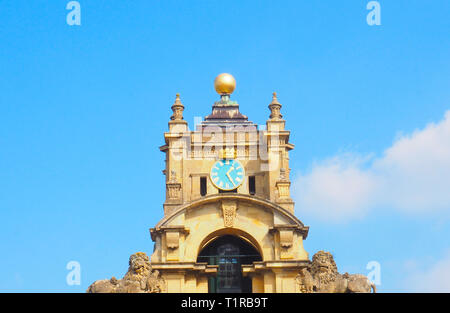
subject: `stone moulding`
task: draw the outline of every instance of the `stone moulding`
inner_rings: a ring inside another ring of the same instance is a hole
[[[172,262],[168,263],[166,262],[162,263],[158,262],[151,262],[152,269],[158,270],[166,272],[170,271],[177,272],[191,271],[196,272],[203,274],[212,275],[216,274],[218,270],[218,265],[209,265],[205,262]]]
[[[253,264],[246,265],[242,265],[242,270],[244,275],[246,275],[257,272],[280,268],[284,269],[288,269],[297,270],[301,268],[305,268],[310,267],[311,261],[307,260],[276,260],[274,261],[261,261],[253,262]]]
[[[288,243],[292,241],[294,232],[297,232],[302,235],[303,239],[307,237],[309,229],[310,228],[306,226],[300,227],[297,225],[293,225],[277,224],[275,225],[269,229],[269,232],[273,234],[278,232],[280,235],[280,241],[282,246],[289,247],[292,245]]]
[[[195,209],[195,208],[208,203],[222,203],[222,201],[233,200],[240,201],[261,206],[267,208],[284,216],[291,221],[290,227],[293,227],[302,233],[303,239],[306,239],[309,231],[309,227],[304,225],[298,218],[289,211],[278,205],[265,199],[253,196],[242,194],[219,194],[217,195],[210,195],[194,201],[188,204],[182,205],[176,208],[162,219],[153,229],[157,230],[165,227],[163,226],[170,224],[171,221],[184,212],[189,209]],[[151,240],[155,240],[154,235]]]

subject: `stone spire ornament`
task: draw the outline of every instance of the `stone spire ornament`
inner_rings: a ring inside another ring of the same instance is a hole
[[[202,123],[202,127],[209,124],[218,125],[234,125],[239,124],[249,126],[249,125],[253,126],[254,124],[248,121],[248,117],[239,112],[239,104],[235,101],[230,100],[230,96],[236,88],[236,80],[231,74],[223,73],[217,76],[214,81],[214,87],[216,91],[220,96],[220,101],[214,102],[212,113],[206,117]]]
[[[276,92],[273,92],[272,102],[268,106],[271,112],[270,119],[273,120],[281,120],[282,118],[282,116],[280,112],[281,106],[281,105],[278,101]]]
[[[172,106],[171,108],[173,112],[173,114],[170,119],[176,121],[183,120],[183,116],[184,106],[181,102],[180,98],[180,94],[177,93],[176,96],[175,102]]]

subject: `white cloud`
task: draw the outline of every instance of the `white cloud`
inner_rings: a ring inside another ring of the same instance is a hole
[[[320,163],[314,164],[311,173],[296,180],[294,191],[297,209],[304,213],[318,216],[319,218],[337,221],[354,217],[362,217],[366,211],[370,208],[372,194],[375,187],[375,183],[374,179],[370,173],[361,169],[365,159],[348,154],[337,156]]]
[[[405,283],[405,287],[409,290],[415,292],[450,292],[450,254],[447,254],[447,256],[435,263],[427,269],[423,270],[418,268],[414,271],[408,274]]]
[[[450,111],[447,111],[443,120],[437,124],[431,123],[421,130],[416,130],[412,134],[400,136],[391,147],[385,150],[383,156],[379,158],[367,157],[363,158],[352,154],[339,155],[314,164],[310,172],[295,179],[294,190],[297,211],[303,215],[307,214],[329,221],[344,221],[364,216],[370,209],[383,207],[397,209],[404,212],[417,214],[435,212],[450,211]]]

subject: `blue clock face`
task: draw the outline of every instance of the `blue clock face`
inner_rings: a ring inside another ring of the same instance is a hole
[[[212,183],[218,188],[222,190],[231,190],[235,189],[240,186],[243,182],[245,175],[244,169],[241,163],[236,160],[230,159],[228,160],[220,160],[215,163],[214,164],[211,169],[210,176]]]

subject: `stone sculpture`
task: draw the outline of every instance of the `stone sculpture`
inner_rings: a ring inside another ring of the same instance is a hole
[[[138,252],[130,256],[128,270],[123,279],[118,280],[114,277],[108,280],[108,279],[96,281],[88,287],[87,292],[90,293],[159,293],[165,290],[165,280],[160,276],[159,271],[151,269],[151,265],[148,256],[142,252]]]
[[[370,293],[371,291],[376,292],[376,287],[366,276],[359,274],[339,274],[337,268],[336,264],[330,252],[320,251],[313,256],[311,267],[302,269],[296,277],[296,282],[298,286],[298,290],[303,293],[310,293],[314,292],[319,293]]]

